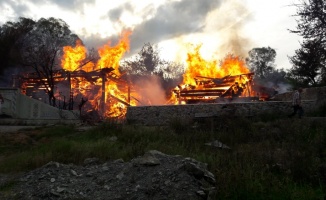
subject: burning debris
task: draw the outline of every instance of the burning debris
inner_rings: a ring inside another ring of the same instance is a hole
[[[266,100],[270,98],[275,93],[271,92],[272,88],[268,88],[255,84],[253,79],[254,73],[250,72],[246,65],[244,60],[239,57],[229,54],[220,62],[220,66],[217,66],[217,61],[207,61],[203,59],[199,51],[200,49],[200,45],[188,53],[187,63],[188,67],[183,77],[184,79],[183,83],[178,85],[174,90],[175,96],[179,104],[200,103],[212,103],[237,100],[243,101]]]
[[[188,104],[188,103],[211,102],[215,102],[218,100],[224,100],[224,98],[230,100],[241,97],[249,99],[256,99],[251,90],[252,86],[252,79],[253,73],[249,73],[247,74],[242,74],[233,76],[229,75],[222,78],[215,78],[199,76],[195,77],[196,85],[192,85],[178,86],[174,91],[180,103],[184,102]]]

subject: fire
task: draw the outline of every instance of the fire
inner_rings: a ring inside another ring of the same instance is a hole
[[[85,60],[87,51],[86,47],[83,46],[81,41],[79,40],[76,41],[76,45],[75,47],[67,46],[63,47],[64,56],[63,57],[61,61],[62,65],[62,68],[68,71],[73,71],[77,70],[80,66],[82,61]]]
[[[131,33],[130,31],[127,31],[123,32],[122,37],[116,46],[111,47],[110,41],[105,45],[101,48],[100,48],[98,52],[100,56],[100,59],[96,65],[97,69],[107,68],[108,67],[112,67],[117,70],[114,72],[118,75],[120,75],[118,69],[120,60],[126,51],[129,51],[130,46],[129,43],[129,36]]]
[[[228,54],[225,58],[220,64],[220,66],[218,66],[219,61],[215,60],[208,61],[201,56],[200,51],[201,45],[198,45],[192,50],[187,54],[187,68],[185,73],[183,76],[183,84],[196,85],[195,78],[199,76],[205,77],[209,77],[220,78],[230,75],[244,74],[250,72],[246,66],[244,61],[238,57],[231,54]]]
[[[86,78],[84,77],[73,77],[70,82],[73,94],[82,94],[88,101],[91,105],[92,109],[99,111],[102,116],[107,116],[116,117],[125,115],[127,105],[137,105],[134,101],[130,99],[130,89],[126,88],[127,83],[118,83],[117,81],[120,75],[119,69],[119,63],[125,52],[129,50],[130,47],[129,42],[130,31],[126,31],[122,33],[122,37],[115,46],[112,46],[110,41],[98,50],[100,58],[97,63],[87,62],[87,64],[83,64],[87,56],[87,50],[78,39],[75,47],[67,46],[63,48],[64,54],[62,61],[62,68],[69,72],[80,70],[89,73],[91,77]],[[89,80],[93,80],[93,82]]]
[[[188,53],[187,56],[186,70],[183,76],[183,83],[174,89],[176,96],[172,96],[170,101],[174,100],[175,103],[181,104],[195,102],[193,103],[202,102],[213,102],[220,97],[239,97],[250,96],[251,87],[250,83],[253,75],[246,66],[244,60],[237,56],[229,54],[221,61],[214,60],[206,60],[201,56],[200,51],[201,45],[194,46]]]

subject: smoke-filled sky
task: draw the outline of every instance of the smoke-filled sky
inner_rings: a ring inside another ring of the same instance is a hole
[[[229,52],[246,58],[249,50],[258,47],[271,47],[277,51],[276,62],[277,68],[283,68],[287,69],[291,67],[288,57],[293,55],[295,50],[300,47],[301,38],[287,30],[296,28],[296,22],[293,16],[296,12],[296,7],[292,6],[297,0],[170,0],[122,0],[116,1],[96,0],[0,0],[0,26],[8,21],[15,21],[20,17],[26,17],[35,20],[52,17],[61,19],[69,25],[71,30],[79,36],[89,48],[102,46],[110,40],[114,41],[123,29],[132,29],[130,51],[126,56],[130,56],[138,52],[145,43],[157,44],[160,49],[162,57],[168,60],[179,62],[184,62],[189,44],[202,44],[201,52],[205,59],[221,59]]]

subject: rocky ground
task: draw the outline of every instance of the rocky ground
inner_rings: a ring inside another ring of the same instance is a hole
[[[197,161],[191,158],[186,158],[176,155],[167,155],[155,150],[152,150],[139,157],[133,159],[129,162],[125,162],[121,159],[102,163],[96,158],[89,158],[84,161],[84,165],[80,166],[72,164],[67,165],[55,162],[50,162],[42,167],[26,173],[14,176],[0,175],[0,189],[10,185],[10,190],[4,190],[0,194],[0,199],[36,200],[53,199],[80,199],[105,200],[109,199],[134,200],[145,200],[149,199],[160,200],[184,199],[191,200],[213,199],[217,191],[215,187],[215,178],[213,174],[207,170],[206,164]]]

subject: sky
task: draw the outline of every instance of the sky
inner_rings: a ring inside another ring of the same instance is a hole
[[[96,0],[0,0],[0,26],[9,21],[17,21],[19,17],[31,18],[36,21],[41,18],[47,18],[52,17],[61,19],[67,23],[73,33],[77,34],[88,48],[97,48],[102,46],[110,40],[114,42],[125,28],[132,31],[130,38],[130,51],[126,54],[125,58],[131,57],[140,51],[141,47],[146,43],[157,45],[163,59],[184,63],[190,45],[202,45],[201,53],[205,59],[222,59],[226,54],[231,53],[244,58],[248,56],[248,51],[254,48],[270,47],[276,50],[276,68],[290,69],[291,65],[287,56],[293,56],[296,49],[300,48],[301,37],[288,31],[295,28],[297,24],[295,20],[296,7],[292,5],[298,0],[154,0],[122,0],[116,1]]]

